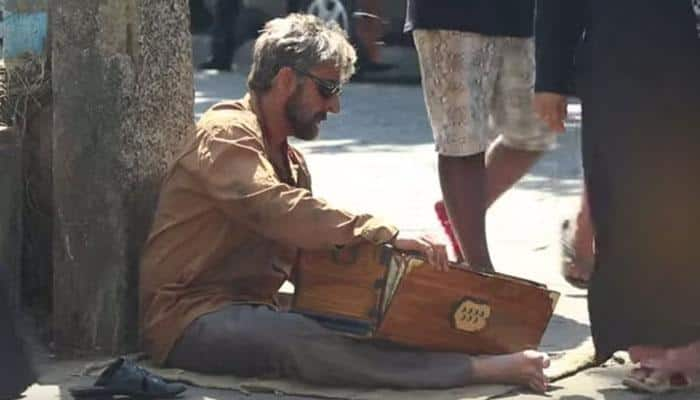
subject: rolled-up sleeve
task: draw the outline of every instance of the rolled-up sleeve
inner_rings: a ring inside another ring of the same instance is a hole
[[[398,233],[396,228],[373,216],[361,214],[357,215],[332,207],[324,200],[314,197],[308,189],[292,186],[280,181],[258,142],[254,138],[235,134],[229,139],[220,134],[203,138],[196,154],[191,154],[188,164],[191,172],[197,175],[207,196],[229,217],[264,236],[303,249],[319,249],[350,244],[365,240],[378,244],[389,242]]]

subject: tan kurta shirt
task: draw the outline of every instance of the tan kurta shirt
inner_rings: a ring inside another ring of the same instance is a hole
[[[197,124],[196,136],[170,168],[162,187],[153,225],[141,259],[140,292],[141,330],[144,348],[156,362],[162,363],[186,327],[197,317],[233,303],[260,303],[274,305],[276,292],[290,274],[298,259],[300,249],[320,249],[367,240],[376,243],[386,243],[397,233],[397,229],[369,215],[356,215],[331,207],[323,200],[313,197],[310,191],[310,177],[302,155],[290,146],[288,154],[290,176],[278,176],[268,156],[253,99],[247,95],[243,100],[221,102],[209,109]]]

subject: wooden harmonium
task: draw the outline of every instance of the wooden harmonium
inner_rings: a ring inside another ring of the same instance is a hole
[[[432,351],[447,351],[474,354],[504,354],[537,347],[554,310],[559,294],[549,290],[543,285],[507,275],[475,272],[453,264],[448,272],[437,271],[419,256],[404,253],[387,246],[365,244],[332,251],[304,252],[297,272],[292,311],[312,317],[329,328],[357,337],[383,339],[400,344]]]

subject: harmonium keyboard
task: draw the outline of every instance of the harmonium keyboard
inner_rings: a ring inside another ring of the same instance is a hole
[[[537,348],[559,297],[558,293],[547,289],[544,285],[504,274],[476,272],[452,263],[448,272],[436,270],[420,256],[399,251],[387,245],[362,244],[331,251],[304,251],[295,275],[295,292],[291,310],[315,319],[327,327],[355,337],[386,340],[402,345],[433,351],[460,352],[470,354],[505,354],[532,348]]]

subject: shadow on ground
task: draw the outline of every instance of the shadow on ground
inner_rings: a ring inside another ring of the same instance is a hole
[[[578,347],[586,341],[590,336],[590,330],[588,326],[579,322],[562,315],[555,314],[552,318],[545,332],[541,342],[540,349],[547,352],[557,352],[574,349]]]

